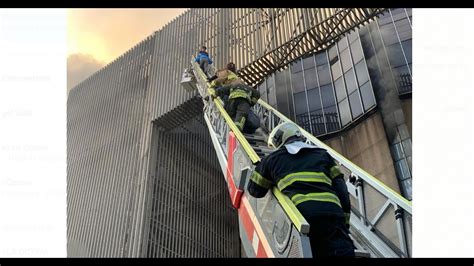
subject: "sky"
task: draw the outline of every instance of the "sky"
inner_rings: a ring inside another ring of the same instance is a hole
[[[155,31],[160,29],[169,21],[183,13],[186,9],[158,8],[160,9],[69,9],[67,13],[68,29],[67,87],[68,91],[73,87],[110,62],[137,44]]]

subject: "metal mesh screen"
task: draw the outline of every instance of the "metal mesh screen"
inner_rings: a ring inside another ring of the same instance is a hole
[[[153,181],[153,192],[147,257],[240,257],[240,252],[237,214],[231,205],[224,178],[220,168],[206,127],[201,114],[171,130],[164,130],[156,125],[155,129],[159,131],[156,135],[157,154],[156,173]]]

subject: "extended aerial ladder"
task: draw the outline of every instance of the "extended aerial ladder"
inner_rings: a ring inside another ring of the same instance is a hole
[[[265,197],[257,199],[244,192],[250,175],[257,163],[265,156],[272,152],[266,145],[266,134],[280,123],[291,120],[260,99],[253,109],[260,119],[262,131],[258,131],[252,135],[243,134],[238,129],[223,107],[223,102],[218,98],[212,100],[209,96],[209,84],[206,76],[197,63],[192,62],[192,68],[183,74],[182,86],[189,90],[197,89],[204,102],[204,116],[227,186],[233,207],[237,209],[239,220],[239,231],[243,248],[247,257],[312,257],[308,234],[310,226],[289,198],[284,195],[275,186]],[[410,202],[362,169],[303,129],[300,128],[309,143],[325,149],[335,160],[344,174],[350,195],[352,208],[350,232],[356,247],[356,255],[375,257],[411,257],[411,224],[412,207]]]

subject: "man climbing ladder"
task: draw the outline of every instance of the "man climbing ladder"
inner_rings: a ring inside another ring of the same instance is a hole
[[[224,98],[224,96],[229,96],[225,106],[226,110],[238,128],[242,131],[244,127],[247,117],[250,111],[251,106],[255,105],[260,97],[260,93],[252,87],[244,83],[235,73],[235,66],[232,62],[227,64],[226,69],[219,70],[214,77],[210,78],[211,84],[211,97],[218,97]]]
[[[272,186],[276,186],[284,194],[289,197],[310,225],[309,235],[313,257],[341,256],[346,257],[354,257],[354,246],[349,235],[349,220],[351,207],[348,191],[341,172],[331,156],[323,149],[307,144],[298,127],[294,123],[286,122],[274,128],[269,137],[268,144],[278,149],[264,158],[256,167],[250,178],[248,185],[248,191],[251,196],[258,198],[263,197]]]

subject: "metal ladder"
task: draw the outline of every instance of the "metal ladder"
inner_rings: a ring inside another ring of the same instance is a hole
[[[197,63],[192,62],[192,68],[184,72],[181,85],[188,90],[197,90],[204,103],[204,116],[227,186],[232,204],[238,210],[240,238],[246,257],[312,257],[308,234],[310,226],[288,197],[284,195],[275,187],[264,197],[259,199],[246,195],[245,188],[251,172],[260,159],[272,152],[266,145],[267,134],[280,123],[291,120],[260,99],[252,109],[260,117],[261,127],[255,134],[249,135],[241,133],[224,109],[220,98],[209,100],[209,84],[205,75]],[[411,257],[411,220],[412,208],[410,202],[306,131],[300,128],[309,143],[327,150],[339,165],[345,176],[351,199],[352,210],[351,217],[351,236],[356,247],[356,257]]]

